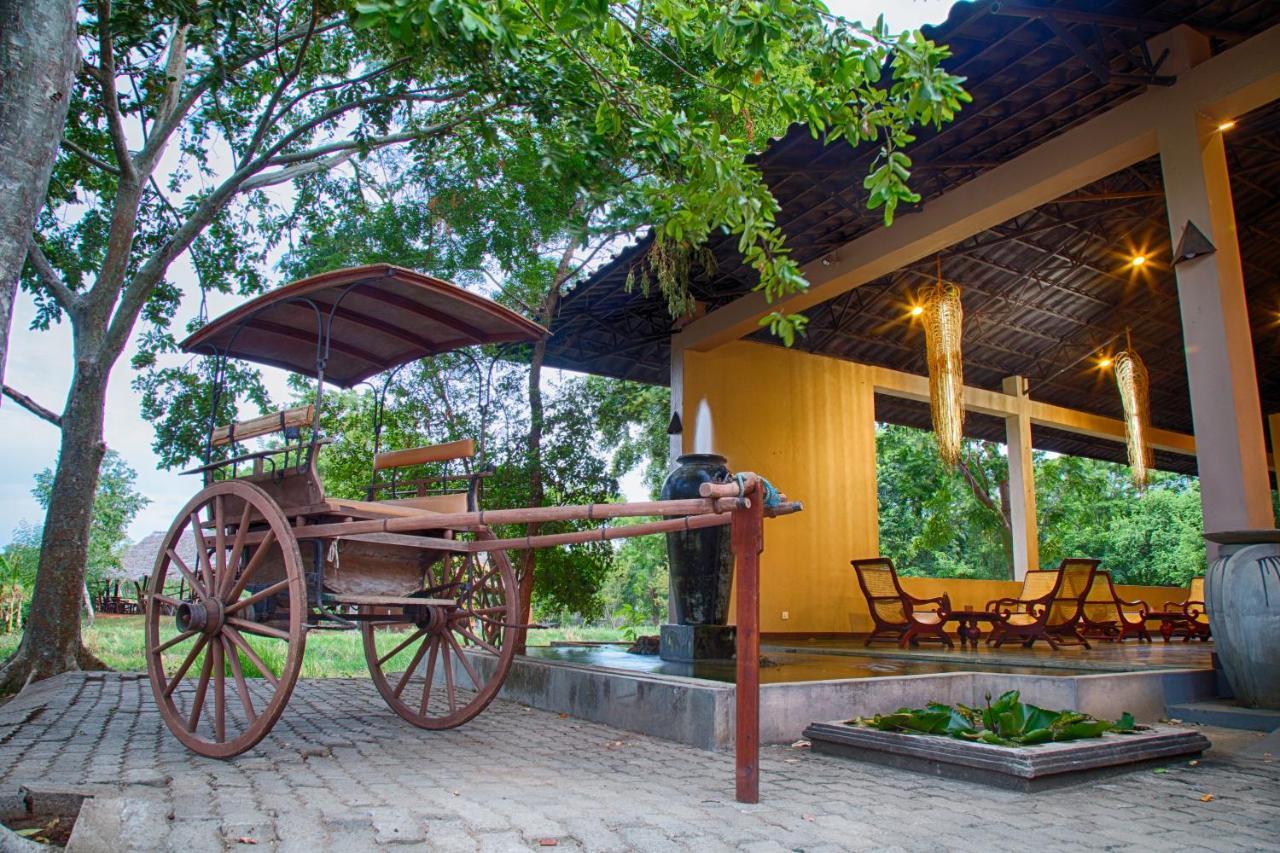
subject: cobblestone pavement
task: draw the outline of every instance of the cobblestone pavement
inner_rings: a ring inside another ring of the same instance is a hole
[[[393,715],[366,680],[302,681],[274,732],[255,750],[225,763],[189,754],[164,728],[144,679],[130,674],[76,674],[38,684],[0,709],[0,773],[6,786],[91,788],[98,796],[85,807],[73,844],[87,850],[165,849],[362,850],[395,844],[403,849],[493,851],[551,847],[574,850],[921,850],[1082,849],[1275,850],[1280,842],[1280,754],[1273,760],[1261,735],[1206,729],[1218,745],[1196,766],[1175,761],[1164,774],[1146,771],[1103,782],[1036,795],[997,791],[775,746],[763,750],[761,805],[745,806],[733,802],[732,754],[707,752],[500,701],[460,730],[420,732]]]

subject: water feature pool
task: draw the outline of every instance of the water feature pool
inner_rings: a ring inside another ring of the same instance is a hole
[[[881,678],[994,669],[991,665],[976,665],[968,660],[944,661],[874,656],[815,654],[770,651],[763,655],[760,679],[764,684],[863,678]],[[640,673],[696,678],[732,684],[735,673],[733,662],[676,663],[663,660],[656,655],[629,654],[623,644],[558,644],[550,646],[529,646],[526,655],[532,658]],[[999,671],[1014,674],[1051,674],[1055,671],[1044,667],[1018,665],[998,667]]]

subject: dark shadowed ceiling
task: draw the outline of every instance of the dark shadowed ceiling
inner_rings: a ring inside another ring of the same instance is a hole
[[[953,246],[942,254],[942,275],[962,286],[965,315],[965,380],[968,385],[999,390],[1003,376],[1026,375],[1036,399],[1117,418],[1121,413],[1110,375],[1097,368],[1097,356],[1128,336],[1149,367],[1154,425],[1182,432],[1193,432],[1159,161],[1151,158]],[[1165,80],[1142,49],[1147,36],[1184,22],[1211,36],[1218,52],[1280,21],[1279,0],[1140,0],[1039,3],[1056,11],[1056,21],[1045,18],[1032,3],[958,3],[945,23],[925,31],[951,48],[950,70],[965,76],[974,102],[942,131],[922,133],[909,152],[915,163],[913,186],[928,200]],[[1280,409],[1280,103],[1240,117],[1226,144],[1265,413]],[[669,344],[674,328],[662,299],[625,291],[626,273],[649,247],[641,240],[567,294],[551,340],[548,364],[657,384],[668,382]],[[838,143],[827,146],[798,128],[764,152],[759,162],[783,210],[778,219],[802,265],[881,225],[879,215],[866,211],[861,181],[873,152]],[[906,312],[920,288],[934,279],[936,259],[928,258],[808,310],[810,328],[797,349],[925,374],[923,336]],[[699,271],[689,284],[694,297],[714,309],[750,291],[755,280],[729,238],[713,241],[715,272]],[[1122,444],[1037,427],[1037,448],[1122,461]],[[927,406],[880,396],[876,416],[885,421],[926,427]],[[1004,441],[1003,425],[997,418],[969,417],[970,435]],[[1194,458],[1160,453],[1158,466],[1194,473]],[[1152,259],[1138,270],[1128,264],[1136,252]],[[753,338],[775,344],[765,332]]]

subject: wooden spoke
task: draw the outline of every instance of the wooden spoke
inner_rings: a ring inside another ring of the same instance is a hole
[[[225,626],[233,627],[241,631],[260,636],[269,637],[280,640],[289,641],[290,637],[289,632],[263,624],[253,622],[238,618],[228,617],[225,620]]]
[[[226,740],[225,693],[225,667],[223,655],[224,650],[220,636],[217,642],[210,643],[210,649],[213,660],[214,684],[214,725],[215,739],[220,743]]]
[[[461,633],[477,645],[494,654],[499,654],[499,649],[470,631],[469,629],[459,624],[455,624],[453,629]]]
[[[461,646],[453,635],[452,631],[446,631],[444,636],[452,647],[464,669],[465,669],[472,682],[472,689],[477,691],[481,689],[482,681],[476,673],[472,665],[464,654]]]
[[[149,594],[152,599],[176,608],[185,602],[169,596],[156,593]]]
[[[194,733],[201,715],[212,671],[213,654],[206,652],[198,685],[187,725],[187,731]]]
[[[259,566],[263,557],[275,543],[275,534],[273,529],[267,531],[258,547],[252,555],[236,583],[223,599],[225,601],[235,601],[244,589],[255,571]]]
[[[456,692],[452,675],[451,657],[448,648],[442,648],[441,653],[449,706],[451,712],[456,712],[457,708],[456,696]]]
[[[425,678],[425,682],[420,707],[419,714],[423,716],[427,715],[427,710],[431,691],[433,684],[435,666],[439,647],[438,636],[432,635],[429,642],[431,648]]]
[[[162,644],[155,648],[153,653],[160,653],[195,635],[200,632],[192,630],[181,632]]]
[[[220,494],[214,497],[214,532],[216,563],[211,566],[213,573],[209,586],[211,594],[216,595],[223,585],[227,564],[224,507],[224,496]]]
[[[190,515],[190,523],[197,546],[197,561],[199,573],[204,579],[204,589],[206,593],[214,588],[209,558],[209,550],[199,515],[199,508]]]
[[[378,665],[381,666],[417,639],[426,633],[426,629],[419,629],[412,634],[405,640],[399,644],[390,651],[378,659]]]
[[[195,594],[201,597],[206,597],[206,592],[205,588],[192,571],[172,548],[168,548],[167,554],[172,564],[176,566],[186,581],[192,588]]]
[[[289,589],[290,581],[286,578],[247,597],[227,604],[224,612],[229,615],[262,600],[268,599]]]
[[[249,527],[249,522],[253,505],[246,501],[236,532],[230,552],[227,558],[227,569],[221,580],[218,593],[224,596],[229,592],[234,580]]]
[[[224,625],[224,634],[228,640],[238,647],[260,672],[273,686],[278,687],[279,681],[277,677],[245,639],[233,628]]]
[[[220,638],[225,656],[229,662],[240,700],[245,711],[247,720],[252,724],[257,718],[257,714],[254,708],[237,650],[226,636]]]
[[[201,636],[197,641],[173,676],[172,680],[168,682],[164,689],[164,696],[171,696],[174,691],[199,654],[201,650],[207,643],[207,637]],[[157,653],[153,651],[153,655]]]
[[[429,643],[424,641],[419,646],[408,667],[407,667],[395,689],[395,694],[398,698],[403,692],[405,687],[411,678],[414,671],[420,663]]]

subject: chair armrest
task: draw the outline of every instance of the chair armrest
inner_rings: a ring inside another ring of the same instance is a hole
[[[1150,612],[1150,606],[1143,600],[1126,601],[1117,597],[1114,602],[1121,607],[1138,608],[1140,612],[1145,613]]]
[[[1184,610],[1186,605],[1189,602],[1181,601],[1183,602],[1166,601],[1163,605],[1162,609],[1169,611],[1180,611]]]

